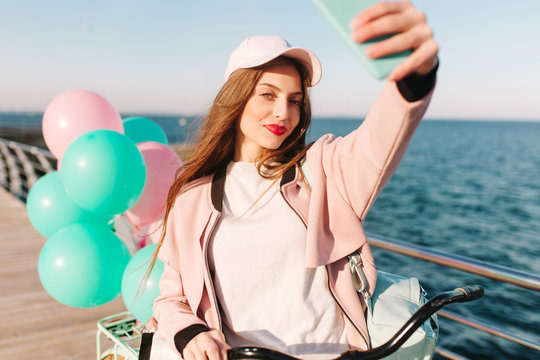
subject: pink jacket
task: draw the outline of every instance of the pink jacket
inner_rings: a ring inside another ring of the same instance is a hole
[[[307,187],[298,168],[293,168],[282,177],[281,191],[285,199],[295,211],[307,227],[306,251],[306,263],[308,267],[326,266],[330,289],[337,303],[345,314],[347,335],[351,348],[368,349],[368,337],[364,315],[364,305],[359,299],[352,284],[347,255],[359,249],[364,263],[364,269],[371,291],[375,288],[376,272],[373,259],[362,224],[367,212],[384,186],[396,170],[415,131],[426,110],[431,94],[416,102],[406,102],[393,82],[386,82],[383,92],[375,102],[365,120],[359,128],[344,137],[335,138],[331,135],[322,136],[307,152],[307,165],[311,174],[311,192]],[[166,237],[158,256],[166,265],[160,281],[161,294],[155,301],[153,311],[159,332],[165,341],[175,350],[174,335],[191,325],[202,324],[211,329],[221,329],[221,321],[207,259],[208,242],[215,226],[219,220],[223,193],[224,173],[218,173],[196,180],[177,199],[169,218]]]

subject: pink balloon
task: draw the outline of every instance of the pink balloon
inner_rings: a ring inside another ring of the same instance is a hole
[[[181,160],[173,150],[164,144],[152,141],[138,143],[137,145],[144,159],[146,166],[146,183],[142,195],[134,206],[125,213],[126,218],[134,225],[140,227],[149,224],[157,219],[164,210],[166,206],[167,195],[170,188],[174,181],[176,171],[182,164]]]
[[[44,140],[51,153],[60,161],[69,144],[80,135],[91,130],[102,129],[112,130],[124,134],[123,122],[120,115],[107,100],[95,93],[84,90],[72,90],[61,94],[54,99],[47,107],[43,115],[42,128]]]

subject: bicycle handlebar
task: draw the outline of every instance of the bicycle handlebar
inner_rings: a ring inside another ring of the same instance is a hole
[[[476,300],[484,295],[484,289],[478,285],[471,285],[438,294],[427,302],[417,311],[410,318],[397,332],[394,336],[381,346],[364,351],[351,350],[344,353],[334,360],[371,360],[384,358],[399,349],[403,344],[414,332],[418,328],[432,315],[446,305],[457,302],[461,303]],[[297,358],[274,350],[261,347],[247,346],[245,347],[239,347],[228,350],[228,356],[229,360],[248,359],[273,360],[301,360]]]
[[[484,294],[484,289],[479,285],[470,285],[472,286],[467,286],[455,289],[456,290],[462,291],[464,293],[464,297],[459,299],[456,299],[453,301],[458,302],[466,302],[475,300],[483,296]]]

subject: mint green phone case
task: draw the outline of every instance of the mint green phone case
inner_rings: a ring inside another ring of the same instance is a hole
[[[378,79],[383,79],[396,67],[404,61],[411,51],[405,51],[381,58],[377,59],[368,58],[365,54],[365,49],[369,46],[377,42],[389,37],[389,36],[380,37],[360,44],[354,42],[351,38],[351,30],[349,26],[350,21],[359,13],[377,2],[377,0],[313,0],[321,12],[329,21],[373,76]]]

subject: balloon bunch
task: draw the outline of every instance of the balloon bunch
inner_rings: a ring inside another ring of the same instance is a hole
[[[167,192],[181,163],[175,152],[168,147],[166,135],[158,125],[149,119],[140,117],[122,118],[107,100],[97,94],[82,89],[61,94],[49,104],[43,116],[43,135],[48,148],[58,161],[59,171],[52,172],[39,179],[30,190],[27,200],[27,212],[33,227],[48,239],[40,252],[38,266],[39,277],[46,291],[58,301],[69,306],[85,308],[102,305],[114,299],[122,292],[128,310],[148,316],[148,296],[156,297],[157,281],[162,271],[162,264],[157,264],[144,286],[140,287],[142,276],[140,268],[151,256],[151,248],[139,250],[132,258],[127,246],[114,232],[114,217],[123,214],[135,228],[154,225],[159,220],[165,207]],[[134,292],[133,287],[141,291]]]

